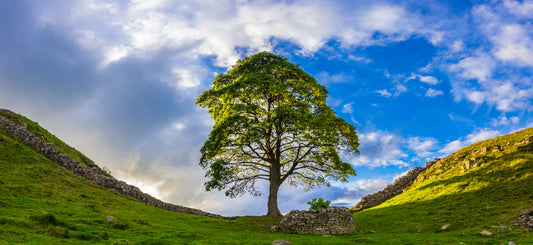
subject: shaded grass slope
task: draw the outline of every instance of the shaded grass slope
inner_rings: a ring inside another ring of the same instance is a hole
[[[401,194],[375,207],[353,214],[358,228],[389,234],[401,233],[408,234],[426,233],[445,234],[447,238],[441,242],[459,242],[469,236],[480,243],[497,244],[512,241],[516,244],[533,244],[533,237],[530,231],[521,225],[517,219],[520,214],[533,210],[533,127],[515,133],[480,142],[466,147],[439,161],[426,171],[420,174],[413,184]],[[491,236],[478,235],[483,229],[492,232]],[[446,224],[450,225],[448,229],[442,230],[441,227]],[[421,238],[420,242],[428,242]]]

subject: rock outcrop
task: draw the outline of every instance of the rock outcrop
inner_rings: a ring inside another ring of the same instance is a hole
[[[331,235],[335,235],[351,233],[356,231],[356,227],[351,213],[349,209],[344,207],[330,207],[326,209],[303,211],[297,210],[293,210],[284,216],[278,228],[279,231],[292,232],[296,232],[300,234]]]
[[[430,168],[430,167],[440,159],[436,159],[433,161],[427,162],[424,167],[416,167],[411,170],[404,176],[399,178],[393,183],[389,185],[382,190],[372,194],[367,195],[361,199],[361,201],[351,208],[356,212],[368,208],[376,206],[382,203],[403,192],[405,188],[409,187],[417,178],[419,174]]]
[[[522,223],[525,226],[529,228],[533,228],[533,211],[531,211],[531,212],[520,215],[519,219]]]
[[[74,174],[82,177],[94,183],[107,189],[115,191],[121,194],[135,199],[159,208],[172,211],[217,218],[228,218],[220,215],[208,213],[201,210],[185,207],[164,202],[143,192],[138,188],[109,176],[105,176],[102,171],[95,167],[88,167],[74,160],[66,154],[62,153],[53,146],[29,131],[26,124],[17,124],[7,119],[0,115],[0,129],[16,138],[20,139],[23,143],[32,148],[57,164],[63,167]],[[7,110],[1,110],[6,113],[13,113]]]

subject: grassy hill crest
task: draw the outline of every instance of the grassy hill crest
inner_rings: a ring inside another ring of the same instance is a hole
[[[416,179],[399,194],[379,205],[359,212],[354,215],[355,220],[358,225],[384,232],[409,232],[440,231],[441,225],[450,224],[449,229],[450,234],[461,235],[468,233],[478,233],[485,229],[497,235],[511,233],[516,229],[520,230],[521,224],[517,219],[521,214],[533,211],[533,127],[513,133],[479,142],[466,147],[445,158],[438,160],[427,169],[419,174]],[[531,234],[526,232],[521,235],[531,244]]]

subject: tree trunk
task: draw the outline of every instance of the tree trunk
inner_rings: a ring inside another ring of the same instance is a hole
[[[272,180],[270,180],[270,184],[268,202],[267,204],[268,206],[267,216],[274,217],[282,217],[282,215],[278,208],[277,197],[278,191],[281,183],[275,183],[274,184]]]
[[[268,206],[267,216],[274,217],[282,217],[281,213],[278,208],[277,197],[278,191],[281,184],[282,183],[281,178],[281,165],[279,161],[273,160],[271,163],[270,173],[269,178],[269,194],[267,206]],[[271,159],[274,159],[273,155]]]

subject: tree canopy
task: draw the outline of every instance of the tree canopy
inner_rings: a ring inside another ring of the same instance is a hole
[[[208,191],[213,189],[224,190],[227,196],[234,197],[247,192],[254,195],[260,194],[256,185],[257,180],[265,180],[269,182],[268,216],[281,216],[277,203],[277,193],[281,184],[286,183],[293,186],[302,186],[306,189],[324,185],[329,186],[331,181],[346,181],[350,175],[356,175],[350,164],[342,161],[339,152],[350,154],[358,154],[358,140],[354,126],[336,116],[335,112],[326,104],[327,90],[311,76],[286,58],[267,52],[261,52],[238,61],[228,72],[217,75],[210,89],[206,90],[197,100],[197,104],[208,109],[215,123],[209,136],[201,149],[200,165],[206,170],[207,181],[204,186]]]

